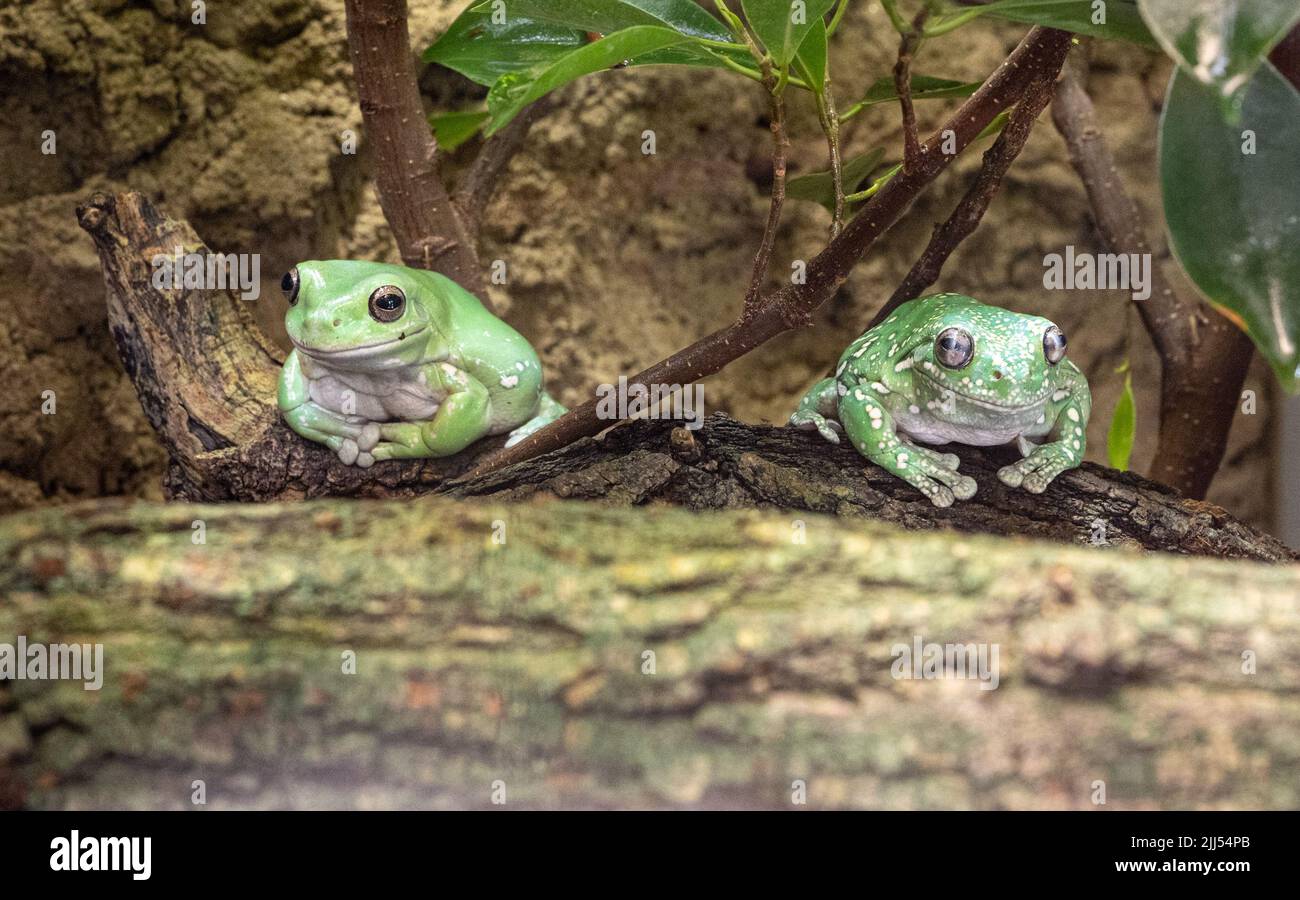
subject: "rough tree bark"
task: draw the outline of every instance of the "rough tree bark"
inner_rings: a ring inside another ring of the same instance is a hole
[[[189,225],[163,217],[139,194],[97,195],[79,209],[80,221],[96,241],[105,274],[110,328],[145,411],[172,458],[165,486],[175,499],[265,501],[327,496],[404,497],[446,489],[458,495],[546,491],[623,502],[669,501],[699,507],[770,506],[876,517],[911,527],[945,527],[1002,534],[1030,533],[1066,541],[1094,540],[1093,535],[1157,550],[1275,560],[1292,558],[1278,541],[1235,520],[1219,507],[1187,501],[1150,482],[1092,465],[1061,477],[1041,498],[1004,488],[991,473],[993,455],[962,449],[966,467],[982,484],[975,500],[937,511],[918,494],[845,447],[835,448],[801,431],[748,426],[715,417],[698,436],[697,447],[672,450],[671,427],[647,423],[615,432],[604,441],[584,440],[545,457],[462,483],[450,483],[503,441],[496,437],[453,459],[385,463],[366,470],[345,466],[328,449],[300,438],[282,423],[274,399],[280,356],[261,335],[241,301],[224,291],[158,290],[151,281],[153,255],[180,245],[193,254],[207,252]]]
[[[98,693],[69,680],[0,682],[0,797],[7,806],[189,808],[193,780],[205,781],[208,807],[487,807],[503,788],[508,807],[791,807],[795,780],[804,781],[811,808],[1093,808],[1097,780],[1105,783],[1107,808],[1295,808],[1300,796],[1300,569],[905,531],[874,523],[748,511],[704,514],[558,503],[497,506],[424,498],[407,503],[152,505],[107,501],[22,513],[0,521],[0,634],[47,642],[103,642],[106,675]],[[894,647],[922,643],[998,645],[997,689],[981,690],[975,680],[893,678]],[[355,654],[355,674],[343,674],[347,652]]]

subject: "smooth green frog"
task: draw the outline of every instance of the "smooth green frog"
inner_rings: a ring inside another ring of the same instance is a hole
[[[1085,376],[1066,357],[1066,336],[1049,320],[989,306],[967,296],[947,293],[909,301],[852,343],[842,355],[834,377],[822,380],[803,398],[789,423],[806,430],[816,429],[827,440],[837,444],[842,431],[862,455],[919,489],[935,506],[945,507],[976,494],[976,481],[958,472],[959,457],[916,445],[956,442],[982,447],[1017,442],[1023,459],[999,469],[998,477],[1004,484],[1040,494],[1059,473],[1079,465],[1084,456],[1091,397]]]
[[[279,380],[278,403],[286,422],[297,434],[330,447],[345,464],[367,467],[385,459],[452,456],[484,436],[510,432],[509,447],[565,412],[543,389],[543,372],[536,352],[518,332],[489,312],[477,298],[446,277],[433,272],[371,262],[334,260],[302,262],[283,277],[282,288],[290,305],[284,322],[294,348],[284,363]]]

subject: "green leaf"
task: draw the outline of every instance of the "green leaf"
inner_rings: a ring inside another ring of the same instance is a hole
[[[790,62],[816,20],[821,20],[834,4],[835,0],[743,0],[742,4],[750,26],[779,67],[786,67]]]
[[[980,15],[991,14],[1004,19],[1046,26],[1101,38],[1122,40],[1155,50],[1160,47],[1139,14],[1137,0],[1108,0],[1103,4],[1094,4],[1093,0],[995,0],[987,5],[965,9],[940,19],[963,22]],[[1191,4],[1195,0],[1176,0]]]
[[[1231,126],[1221,118],[1218,94],[1179,69],[1172,79],[1160,123],[1159,156],[1164,211],[1173,249],[1184,270],[1208,299],[1232,312],[1244,326],[1287,390],[1295,391],[1300,370],[1300,179],[1297,175],[1297,149],[1300,145],[1300,94],[1266,61],[1256,72],[1244,94],[1239,123]]]
[[[671,29],[655,26],[634,26],[569,52],[540,71],[530,73],[516,72],[500,77],[488,92],[488,108],[492,116],[485,132],[490,135],[505,125],[526,106],[553,90],[585,75],[613,67],[631,58],[690,42],[691,38]]]
[[[827,70],[828,42],[826,26],[821,19],[817,19],[799,47],[796,59],[797,63],[806,75],[811,90],[818,95],[823,94]]]
[[[481,84],[492,86],[501,76],[540,71],[576,50],[592,43],[599,38],[585,29],[508,14],[505,24],[493,24],[490,4],[468,8],[423,55],[423,60],[446,66]],[[710,67],[727,67],[721,56],[735,63],[753,69],[754,63],[747,50],[740,46],[729,47],[687,42],[676,46],[641,55],[629,60],[630,65],[680,64]],[[687,21],[678,31],[691,26]],[[511,0],[511,9],[519,0]],[[695,6],[698,13],[708,16]]]
[[[654,26],[667,27],[689,36],[731,43],[735,38],[725,26],[692,0],[506,0],[506,18],[519,17],[608,36],[617,31],[636,26]],[[491,13],[492,0],[487,0],[471,8],[477,12]]]
[[[914,73],[911,77],[911,96],[913,100],[964,97],[970,96],[981,86],[982,82],[964,82],[922,75]],[[864,107],[897,100],[898,96],[892,75],[876,80],[868,89],[860,102]]]
[[[834,185],[832,173],[828,170],[800,176],[789,180],[786,185],[786,197],[817,202],[832,212],[834,208]],[[878,167],[885,154],[884,148],[876,148],[849,160],[842,167],[842,186],[845,194],[853,193],[859,184]]]
[[[1300,18],[1300,3],[1292,0],[1138,0],[1142,16],[1164,50],[1187,73],[1203,84],[1212,85],[1232,108],[1240,98],[1240,93],[1271,49]]]
[[[1108,433],[1107,446],[1108,459],[1111,467],[1123,471],[1128,470],[1134,440],[1136,424],[1136,412],[1133,393],[1131,372],[1126,372],[1123,390],[1113,413]]]
[[[500,76],[546,66],[587,43],[588,39],[583,31],[519,17],[508,17],[504,24],[493,24],[491,12],[481,13],[467,8],[422,56],[423,61],[437,63],[452,69],[480,84],[491,86]]]
[[[431,114],[428,119],[433,130],[440,150],[453,151],[476,134],[486,122],[490,115],[487,111],[478,110]]]

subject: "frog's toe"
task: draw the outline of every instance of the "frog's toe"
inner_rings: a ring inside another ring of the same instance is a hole
[[[381,437],[381,432],[380,427],[377,423],[369,422],[360,430],[355,442],[362,453],[372,450],[379,441]]]
[[[1020,487],[1025,478],[1025,474],[1021,468],[1016,464],[1012,464],[1003,467],[998,470],[997,476],[1001,482],[1010,487],[1015,488]]]
[[[1030,493],[1039,494],[1043,493],[1047,488],[1051,479],[1047,477],[1041,472],[1037,471],[1029,474],[1025,477],[1022,485],[1023,489]]]
[[[338,458],[346,465],[352,465],[357,459],[360,451],[356,442],[350,438],[345,438],[340,445],[337,451]]]
[[[948,487],[937,482],[932,482],[932,488],[928,491],[923,489],[934,506],[938,508],[946,508],[952,506],[955,498],[954,491]]]
[[[944,453],[939,454],[940,460],[940,464],[955,471],[959,466],[961,461],[959,456],[954,453]]]
[[[968,476],[962,476],[952,487],[952,493],[956,499],[967,500],[971,498],[976,494],[978,486],[974,479]]]
[[[375,457],[369,452],[363,451],[358,453],[357,457],[355,461],[355,465],[361,468],[369,468],[375,463]]]

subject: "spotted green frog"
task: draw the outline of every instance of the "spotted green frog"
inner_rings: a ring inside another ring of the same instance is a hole
[[[282,367],[277,400],[286,422],[297,434],[330,447],[345,464],[367,467],[381,460],[454,455],[485,436],[509,432],[508,446],[525,438],[566,411],[544,391],[541,364],[533,348],[518,332],[489,312],[475,296],[438,273],[373,262],[336,260],[302,262],[283,277],[281,286],[289,304],[284,323],[294,347]]]
[[[984,447],[1016,442],[1023,458],[998,470],[1002,483],[1040,494],[1059,473],[1079,465],[1084,456],[1091,399],[1086,377],[1066,356],[1066,338],[1059,328],[1046,319],[989,306],[965,295],[945,293],[909,301],[857,339],[843,352],[834,376],[820,381],[801,401],[789,424],[818,432],[829,442],[838,443],[843,432],[862,455],[917,488],[938,508],[974,496],[977,482],[958,471],[959,457],[918,445],[956,442]]]

